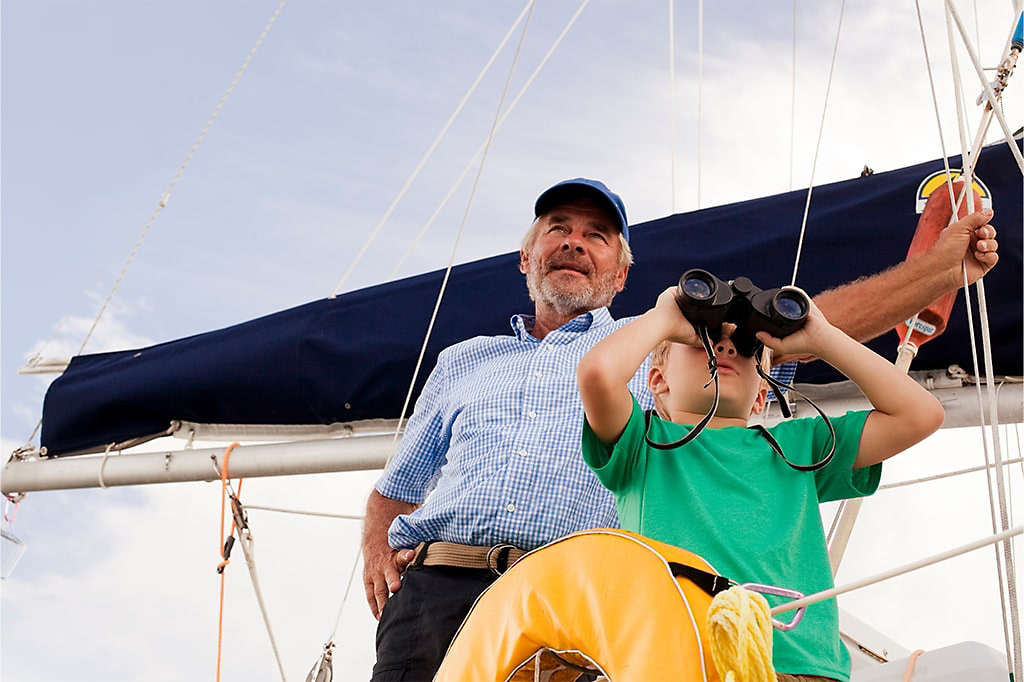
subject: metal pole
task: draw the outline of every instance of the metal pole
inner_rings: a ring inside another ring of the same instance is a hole
[[[212,457],[220,467],[224,448],[212,448],[125,455],[77,457],[32,461],[11,460],[3,469],[0,487],[4,493],[99,487],[101,469],[106,487],[159,483],[210,480],[219,478]],[[328,439],[283,443],[237,446],[231,455],[230,474],[237,477],[257,477],[381,469],[395,445],[389,436],[368,437]]]

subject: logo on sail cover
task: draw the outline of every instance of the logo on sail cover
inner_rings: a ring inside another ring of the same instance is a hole
[[[946,170],[939,170],[925,177],[917,188],[916,197],[916,213],[922,213],[928,199],[933,192],[939,189],[943,189],[946,183]],[[987,186],[976,174],[973,179],[974,190],[981,196],[981,206],[975,209],[992,209],[992,203],[991,194]],[[950,169],[950,176],[953,182],[961,180],[962,169]]]

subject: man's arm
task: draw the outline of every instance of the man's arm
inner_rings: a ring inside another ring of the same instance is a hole
[[[921,311],[939,297],[963,285],[961,263],[966,263],[969,283],[973,283],[994,267],[998,259],[996,231],[987,221],[993,216],[991,211],[985,210],[969,215],[945,229],[934,246],[921,256],[904,262],[878,274],[860,279],[824,292],[814,297],[815,303],[832,324],[859,342],[866,342],[880,335]],[[788,355],[775,358],[775,363],[804,359]]]
[[[390,546],[388,540],[388,530],[392,522],[398,515],[411,513],[418,505],[386,497],[373,488],[368,500],[363,529],[362,549],[364,562],[363,579],[367,600],[374,617],[379,620],[381,612],[389,597],[389,592],[397,592],[401,586],[400,576],[415,555],[412,549],[397,551]]]

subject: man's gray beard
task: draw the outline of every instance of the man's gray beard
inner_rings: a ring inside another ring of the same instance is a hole
[[[573,315],[609,305],[617,292],[615,285],[616,272],[612,272],[600,277],[595,285],[574,291],[563,291],[554,286],[548,277],[540,275],[539,268],[531,267],[526,277],[528,292],[532,301],[545,303],[561,315]]]

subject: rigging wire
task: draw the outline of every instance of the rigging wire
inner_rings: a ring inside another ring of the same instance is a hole
[[[704,34],[703,19],[703,11],[704,7],[703,0],[698,0],[698,16],[697,25],[698,39],[697,43],[698,57],[697,104],[696,161],[697,171],[696,175],[697,193],[696,208],[701,209],[702,189],[702,115],[703,103],[702,99],[703,87],[703,38]]]
[[[115,281],[114,285],[106,297],[75,355],[81,355],[105,312],[110,302],[122,283],[127,271],[141,248],[153,224],[170,199],[173,191],[235,88],[249,66],[253,58],[282,11],[288,0],[281,0],[269,19],[224,93],[223,93],[205,124],[180,165],[142,229],[138,238]],[[41,417],[25,442],[30,445],[37,434],[42,422]]]
[[[796,286],[797,275],[806,229],[814,183],[816,169],[825,123],[832,81],[835,69],[842,26],[844,15],[846,0],[842,0],[831,62],[824,101],[821,122],[819,128],[805,205],[799,237],[791,282],[791,286]]]
[[[535,4],[531,0],[530,11],[524,23],[523,28],[495,114],[467,203],[442,281],[420,352],[394,434],[393,440],[396,441],[401,433],[403,421],[410,402],[437,316],[453,267],[457,250],[467,222],[480,179],[486,164],[487,155],[501,117],[502,110],[529,26]],[[389,453],[387,464],[395,452]]]
[[[409,258],[417,249],[423,237],[436,220],[473,166],[477,159],[483,152],[488,143],[486,140],[477,150],[464,167],[460,174],[425,225],[423,226],[392,271],[389,278],[393,280]],[[559,35],[555,39],[546,53],[502,115],[496,127],[495,132],[500,128],[529,88],[574,24],[590,0],[583,0]]]
[[[792,16],[792,37],[791,60],[791,103],[790,148],[789,171],[789,190],[793,190],[794,158],[795,136],[795,108],[796,76],[796,57],[797,35],[797,0],[793,0],[792,5],[793,9]]]
[[[976,286],[985,370],[985,381],[988,386],[988,396],[990,401],[989,424],[995,461],[996,489],[999,503],[1001,527],[1005,531],[1008,525],[1004,484],[1002,474],[1002,459],[999,439],[997,406],[991,402],[995,398],[992,380],[991,344],[983,280],[979,279]],[[1005,568],[1005,577],[1000,573],[1000,587],[1006,654],[1017,677],[1021,677],[1019,670],[1021,663],[1019,624],[1016,593],[1016,579],[1012,544],[1008,538],[1003,544],[1003,564]],[[952,4],[947,0],[945,17],[953,70],[954,92],[957,99],[958,129],[962,147],[961,153],[964,160],[964,170],[965,190],[972,187],[975,161],[972,150],[966,146],[965,117],[962,113],[964,97],[950,19],[956,21],[964,44],[972,58],[975,59],[972,47]],[[978,370],[978,356],[971,312],[966,262],[962,266],[962,274],[968,313],[973,364],[976,376],[981,376]],[[986,442],[984,411],[982,406],[981,387],[979,382],[976,387],[983,442]],[[989,475],[986,479],[989,485],[989,504],[993,527],[995,527],[995,501]],[[967,191],[968,210],[974,212],[974,191]],[[986,83],[986,89],[991,96],[991,90]],[[986,465],[989,464],[986,445]],[[1007,601],[1009,605],[1009,618],[1007,618]],[[1010,627],[1013,631],[1012,637],[1009,632]]]
[[[1024,533],[1024,526],[1018,526],[1001,533],[983,538],[955,548],[853,582],[778,605],[770,610],[773,616],[792,611],[865,587],[932,565],[991,544],[1001,542],[1008,538]]]
[[[535,0],[528,0],[492,54],[437,135],[392,202],[371,232],[333,290],[329,298],[335,298],[345,285],[353,272],[379,234],[381,230],[407,192],[458,116],[523,19],[534,4]]]
[[[879,485],[878,490],[892,489],[902,487],[944,479],[972,473],[983,472],[988,472],[992,469],[994,465],[980,465],[976,466],[919,478],[911,479],[885,484]],[[1024,458],[1020,458],[1004,461],[1002,465],[1007,466],[1019,463],[1024,463]]]
[[[246,504],[245,506],[246,510],[257,510],[299,515],[333,518],[347,520],[363,520],[365,516],[359,515],[351,515],[299,510],[258,505]]]
[[[964,47],[980,81],[984,92],[982,100],[988,102],[985,112],[994,115],[1003,131],[1007,143],[1023,175],[1024,173],[1024,156],[1015,144],[1013,134],[1004,117],[1000,104],[1000,100],[995,94],[981,64],[978,56],[956,9],[950,0],[946,0],[946,6],[948,10],[948,16],[951,16],[961,37]]]
[[[670,105],[669,109],[671,134],[670,147],[670,155],[671,163],[670,172],[671,198],[670,205],[672,214],[676,214],[676,154],[677,136],[676,125],[677,109],[675,63],[674,0],[668,0],[669,57],[670,91]]]

